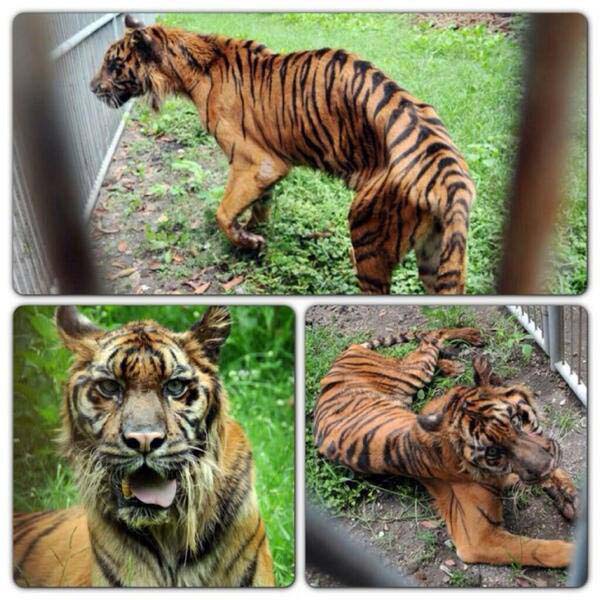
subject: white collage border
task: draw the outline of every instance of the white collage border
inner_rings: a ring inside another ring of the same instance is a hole
[[[600,310],[600,258],[596,252],[596,236],[600,235],[600,212],[594,209],[593,199],[599,184],[595,150],[600,134],[595,118],[596,101],[600,95],[594,69],[600,63],[595,35],[600,27],[600,2],[545,0],[541,2],[505,0],[495,4],[466,0],[415,3],[407,0],[362,0],[278,1],[204,0],[200,2],[128,0],[125,4],[95,1],[85,5],[75,0],[62,0],[54,5],[38,0],[5,0],[0,9],[2,13],[0,36],[3,47],[0,72],[3,103],[0,113],[0,130],[4,137],[0,166],[3,196],[0,202],[3,247],[0,256],[0,357],[2,368],[0,379],[0,429],[4,459],[0,461],[0,480],[5,482],[0,493],[0,590],[3,598],[48,597],[61,598],[109,598],[115,595],[140,598],[162,593],[181,597],[202,594],[203,598],[228,600],[260,595],[298,600],[310,597],[321,598],[364,597],[365,589],[310,589],[304,578],[304,385],[304,318],[307,308],[314,304],[509,304],[580,304],[589,311],[590,357],[600,356],[600,319],[595,318]],[[434,12],[438,11],[513,12],[542,11],[575,11],[585,13],[589,23],[589,216],[589,288],[581,297],[536,296],[532,297],[466,297],[457,299],[422,297],[367,298],[358,296],[302,297],[197,297],[175,296],[146,297],[88,296],[52,297],[18,296],[12,288],[11,239],[12,98],[11,94],[12,20],[17,13],[27,11],[107,11],[158,12],[166,10],[173,11],[405,11]],[[289,589],[259,590],[23,590],[13,584],[11,563],[12,547],[11,513],[12,509],[12,322],[14,309],[23,304],[54,304],[58,303],[95,304],[281,304],[291,306],[296,314],[296,581]],[[598,550],[600,542],[600,521],[593,510],[600,491],[600,484],[596,476],[600,461],[595,452],[594,434],[600,426],[592,400],[588,402],[589,458],[589,577],[587,585],[577,590],[463,590],[432,589],[374,590],[366,593],[388,596],[402,594],[417,598],[425,593],[430,600],[454,597],[460,594],[505,598],[543,593],[545,597],[571,594],[583,598],[597,598],[600,593]],[[595,390],[595,370],[590,362],[590,398]]]

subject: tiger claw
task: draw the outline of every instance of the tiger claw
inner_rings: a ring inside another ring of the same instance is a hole
[[[542,483],[542,487],[554,503],[558,510],[566,520],[572,521],[578,516],[579,510],[579,500],[577,490],[566,474],[560,473],[557,469],[546,482]]]
[[[246,230],[241,228],[236,231],[235,242],[236,245],[241,248],[258,251],[262,249],[265,244],[265,240],[263,236],[249,232]]]

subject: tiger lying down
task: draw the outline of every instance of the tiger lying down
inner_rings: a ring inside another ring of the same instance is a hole
[[[465,292],[468,215],[476,192],[467,167],[434,109],[408,93],[374,66],[345,50],[324,48],[277,55],[259,43],[213,35],[202,35],[159,25],[145,26],[127,15],[125,36],[107,49],[100,69],[90,84],[95,96],[117,109],[133,97],[146,96],[156,111],[169,93],[189,98],[196,106],[203,126],[216,140],[231,164],[224,195],[216,215],[218,225],[231,243],[240,248],[259,249],[266,240],[247,229],[266,218],[264,203],[272,187],[296,165],[309,166],[342,178],[356,194],[349,212],[352,258],[363,293],[389,293],[393,270],[410,250],[415,249],[420,277],[427,293],[459,294]],[[245,228],[237,220],[251,206],[253,214]]]
[[[229,416],[227,398],[218,377],[218,353],[231,328],[227,309],[213,306],[187,333],[176,334],[151,321],[132,322],[110,332],[101,331],[71,306],[57,310],[58,332],[75,357],[62,406],[62,448],[73,466],[82,505],[64,510],[14,515],[14,578],[19,585],[37,587],[60,586],[138,586],[274,586],[272,562],[254,488],[253,463],[250,446],[241,426]]]
[[[426,404],[418,415],[410,410],[414,394],[430,382],[436,369],[447,375],[458,375],[464,368],[441,347],[446,340],[463,340],[477,346],[482,344],[479,330],[470,328],[442,329],[421,334],[408,333],[351,346],[340,355],[321,382],[321,393],[315,409],[315,438],[319,453],[360,473],[409,476],[418,479],[430,493],[454,543],[459,557],[466,563],[515,564],[565,568],[570,562],[572,544],[559,540],[539,540],[511,534],[502,527],[502,490],[519,482],[526,485],[539,483],[552,499],[563,516],[570,521],[576,516],[577,491],[569,476],[559,467],[560,449],[557,442],[543,434],[530,390],[520,385],[505,386],[494,373],[486,358],[477,355],[473,360],[475,379],[474,386],[457,386]],[[420,340],[418,348],[401,359],[379,356],[374,349],[411,340]]]

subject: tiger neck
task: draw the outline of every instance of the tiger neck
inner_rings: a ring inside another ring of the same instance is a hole
[[[180,30],[165,30],[166,36],[166,60],[170,72],[167,74],[172,81],[174,93],[180,93],[194,100],[197,88],[208,81],[207,73],[211,65],[220,52],[217,38],[210,36],[204,36]],[[199,39],[201,43],[197,44]]]

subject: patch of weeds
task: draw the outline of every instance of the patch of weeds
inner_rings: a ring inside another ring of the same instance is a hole
[[[553,431],[555,436],[560,440],[573,431],[577,431],[581,428],[582,418],[580,414],[574,409],[567,405],[561,405],[554,403],[548,403],[543,405],[544,411],[549,424]]]
[[[464,306],[455,305],[453,306],[437,306],[433,307],[421,306],[421,312],[427,319],[427,324],[429,328],[434,329],[468,327],[477,327],[479,326],[475,312],[471,309]]]
[[[544,492],[540,485],[529,485],[517,484],[511,491],[510,496],[513,506],[517,512],[527,509],[531,504],[535,498],[544,497]]]
[[[416,559],[420,564],[431,562],[435,557],[438,550],[438,536],[434,531],[423,529],[418,529],[416,532],[416,538],[423,543],[423,545]]]
[[[449,581],[449,586],[454,587],[464,588],[469,587],[479,587],[479,582],[475,576],[465,571],[458,569],[452,569],[448,575]]]
[[[525,576],[525,571],[523,567],[520,563],[513,562],[510,566],[510,577],[512,581],[516,583],[518,579]]]
[[[140,102],[136,103],[131,116],[132,120],[139,124],[141,132],[148,136],[157,138],[163,136],[168,136],[174,139],[183,146],[194,146],[206,143],[210,138],[209,134],[202,128],[196,108],[190,101],[180,98],[169,98],[163,104],[159,113],[155,113],[147,104]]]
[[[123,211],[125,216],[128,217],[139,210],[142,205],[142,200],[138,193],[134,193],[127,194]]]
[[[532,338],[515,319],[503,312],[495,315],[492,325],[492,333],[484,350],[489,356],[495,372],[502,377],[510,377],[516,372],[518,367],[528,364],[534,353]]]

